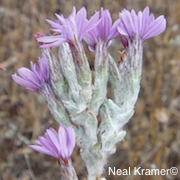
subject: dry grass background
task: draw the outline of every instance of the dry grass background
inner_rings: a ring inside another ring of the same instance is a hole
[[[88,9],[88,14],[91,15],[102,6],[109,9],[112,14],[113,19],[118,18],[118,12],[125,8],[130,9],[141,10],[148,5],[153,13],[157,16],[161,14],[165,15],[168,23],[166,32],[157,37],[147,40],[144,46],[144,57],[143,72],[139,99],[136,105],[135,114],[130,122],[126,125],[127,135],[124,142],[121,142],[118,146],[117,153],[110,158],[107,167],[123,168],[140,166],[144,168],[149,168],[156,167],[160,169],[165,168],[176,167],[180,170],[180,35],[179,31],[180,21],[180,0],[110,0],[98,0],[94,1],[86,0],[25,0],[0,0],[0,61],[8,71],[0,72],[0,167],[0,180],[39,180],[48,179],[55,180],[59,179],[58,165],[53,158],[33,152],[27,148],[27,144],[31,143],[38,135],[42,135],[47,127],[51,126],[57,128],[57,124],[53,119],[48,110],[44,101],[40,95],[28,91],[14,83],[11,78],[11,74],[17,71],[19,67],[24,66],[29,67],[29,61],[35,62],[40,53],[32,34],[36,32],[48,32],[49,25],[43,20],[46,18],[55,19],[54,13],[62,13],[68,16],[74,4],[78,9],[84,6]],[[106,168],[105,174],[109,180],[123,179],[126,180],[139,180],[143,179],[150,180],[180,180],[180,173],[176,176],[112,176],[108,176]],[[84,179],[86,173],[83,164],[78,155],[78,149],[76,149],[72,158],[76,169],[80,179]],[[117,50],[120,48],[116,41],[114,44],[113,56],[117,57]]]

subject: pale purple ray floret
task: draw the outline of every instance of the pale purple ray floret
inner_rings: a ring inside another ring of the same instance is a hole
[[[24,87],[29,90],[36,92],[39,92],[42,88],[44,84],[49,84],[50,82],[49,68],[48,64],[48,60],[45,55],[44,53],[41,58],[38,59],[38,66],[32,62],[30,63],[31,67],[31,70],[27,68],[23,67],[19,68],[18,71],[19,77],[17,74],[13,74],[12,77],[13,80],[18,84]]]
[[[155,19],[154,15],[149,13],[149,7],[147,7],[142,11],[144,12],[140,11],[139,12],[137,15],[134,10],[131,10],[131,12],[125,9],[119,14],[119,21],[118,30],[121,36],[122,44],[126,47],[128,47],[128,41],[131,42],[132,42],[136,35],[137,36],[138,36],[141,41],[143,41],[151,37],[158,35],[164,31],[165,31],[166,25],[166,20],[164,16],[162,15]]]
[[[93,51],[95,51],[96,44],[101,40],[102,41],[104,41],[107,46],[107,47],[111,44],[111,40],[117,36],[118,36],[117,26],[119,21],[115,21],[113,25],[112,24],[112,20],[111,15],[109,11],[110,10],[104,10],[102,7],[101,9],[101,17],[98,24],[92,29],[87,33],[85,34],[84,39],[88,45],[90,50]]]
[[[76,9],[74,6],[71,15],[67,18],[66,18],[62,15],[60,15],[56,14],[57,19],[55,22],[47,19],[46,21],[51,25],[51,29],[54,33],[55,31],[55,35],[41,37],[37,38],[37,41],[45,44],[40,45],[41,49],[42,48],[56,47],[60,45],[64,42],[72,43],[76,41],[77,40],[82,40],[84,35],[85,34],[90,31],[93,27],[97,25],[99,17],[99,12],[97,12],[89,19],[91,20],[87,20],[87,13],[85,8],[84,7],[82,8],[76,13]]]
[[[40,136],[37,141],[36,140],[37,145],[30,145],[29,147],[34,150],[41,153],[52,156],[59,160],[61,159],[64,160],[68,160],[70,157],[72,153],[75,146],[75,133],[73,128],[71,127],[66,128],[66,127],[60,125],[57,133],[53,128],[51,128],[47,129],[44,135],[45,136]]]

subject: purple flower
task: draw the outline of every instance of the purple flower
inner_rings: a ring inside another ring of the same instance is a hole
[[[117,25],[118,25],[118,21],[114,21],[116,22],[112,25],[112,19],[109,10],[103,10],[103,8],[101,8],[101,17],[99,22],[97,26],[96,26],[87,33],[85,34],[84,39],[89,46],[89,48],[91,51],[95,51],[96,44],[100,41],[100,40],[105,42],[108,47],[111,43],[111,40],[117,36],[118,36]]]
[[[159,16],[156,20],[153,14],[150,14],[149,16],[149,7],[147,7],[142,11],[144,12],[140,11],[137,15],[133,9],[130,13],[128,10],[124,9],[119,15],[120,19],[119,20],[118,30],[121,36],[121,40],[124,47],[128,47],[128,43],[129,41],[132,42],[136,35],[139,36],[140,40],[144,41],[145,40],[151,37],[158,35],[164,31],[166,27],[166,20],[163,15]]]
[[[19,77],[17,74],[13,74],[12,77],[15,82],[20,85],[24,87],[29,90],[36,92],[38,92],[46,82],[48,84],[50,83],[49,74],[49,70],[48,61],[45,55],[43,53],[42,58],[39,58],[38,63],[39,66],[36,65],[31,62],[31,70],[27,68],[23,67],[19,68],[18,71]]]
[[[52,156],[59,160],[61,159],[64,160],[68,160],[72,153],[75,146],[75,133],[73,128],[71,127],[66,128],[62,126],[59,126],[58,133],[52,128],[47,129],[44,136],[40,136],[37,141],[36,140],[37,145],[30,145],[29,147],[34,150],[41,153]]]
[[[65,16],[56,14],[56,16],[58,20],[56,21],[46,20],[51,26],[52,27],[51,30],[55,32],[55,35],[42,37],[37,38],[37,41],[41,43],[45,43],[42,45],[40,45],[41,48],[56,47],[60,45],[61,43],[65,42],[72,43],[76,41],[77,40],[82,40],[84,35],[85,34],[90,31],[93,27],[97,25],[98,20],[99,16],[99,14],[97,11],[88,21],[86,17],[87,15],[86,9],[84,7],[79,10],[76,15],[76,9],[74,6],[71,14],[68,18],[64,18],[64,17]]]

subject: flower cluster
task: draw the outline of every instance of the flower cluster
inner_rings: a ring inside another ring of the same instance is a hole
[[[46,21],[52,26],[51,30],[57,34],[58,35],[53,36],[49,36],[41,37],[37,38],[37,42],[46,43],[40,46],[42,48],[52,47],[56,47],[63,43],[63,42],[67,42],[72,43],[77,40],[82,40],[83,36],[94,27],[97,25],[99,14],[98,12],[93,15],[90,20],[87,20],[86,15],[87,17],[87,13],[85,8],[84,7],[79,10],[77,14],[76,15],[76,11],[75,7],[74,7],[72,12],[68,19],[63,17],[65,16],[56,14],[56,16],[58,20],[55,22],[52,21],[47,19]]]
[[[62,159],[63,160],[65,161],[69,159],[72,153],[75,146],[75,133],[73,128],[71,127],[65,128],[67,127],[59,126],[58,133],[52,128],[47,129],[44,136],[40,136],[37,141],[36,140],[37,145],[30,145],[29,147],[34,150],[41,153],[54,157],[58,160]]]
[[[39,58],[38,63],[39,66],[36,65],[31,62],[31,70],[27,69],[29,68],[22,67],[18,69],[19,77],[17,74],[13,74],[12,77],[15,82],[20,85],[31,91],[38,92],[40,91],[44,84],[49,84],[50,82],[50,77],[49,70],[48,61],[44,53],[42,56],[42,58]]]
[[[76,10],[74,6],[72,13],[67,19],[63,17],[65,16],[56,14],[58,21],[45,20],[51,25],[51,29],[56,35],[37,37],[37,41],[41,44],[40,46],[41,48],[56,47],[60,45],[64,42],[73,43],[77,40],[85,40],[88,45],[90,50],[94,51],[99,40],[104,41],[107,47],[111,44],[111,40],[118,36],[119,36],[124,47],[128,47],[128,41],[132,42],[135,36],[139,36],[140,40],[144,41],[144,40],[154,36],[158,35],[164,31],[166,27],[166,20],[163,16],[159,16],[156,20],[153,14],[149,14],[149,7],[146,7],[143,12],[141,10],[137,15],[133,9],[131,12],[125,9],[119,14],[119,19],[116,20],[112,26],[112,19],[109,11],[101,8],[100,12],[96,12],[89,20],[86,18],[87,14],[86,10],[84,7],[79,10],[76,15]],[[101,15],[99,19],[99,14]]]
[[[100,40],[105,42],[107,46],[109,46],[112,39],[113,39],[117,36],[118,36],[117,26],[118,24],[118,19],[112,26],[112,19],[109,10],[103,10],[103,8],[101,8],[101,17],[98,24],[92,29],[87,33],[85,35],[83,39],[85,40],[88,45],[90,50],[93,51],[95,50],[96,45]]]
[[[149,7],[147,7],[142,11],[144,12],[140,11],[137,16],[135,12],[133,9],[130,13],[128,10],[124,9],[119,15],[119,24],[117,29],[121,36],[122,44],[126,47],[128,47],[128,42],[132,42],[136,35],[143,41],[151,37],[158,35],[164,31],[166,27],[166,20],[163,15],[159,16],[156,20],[153,14],[150,14],[149,16]]]

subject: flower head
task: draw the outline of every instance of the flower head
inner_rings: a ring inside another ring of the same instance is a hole
[[[37,40],[37,41],[45,44],[39,46],[42,48],[55,47],[56,47],[63,43],[64,42],[72,43],[78,39],[78,40],[82,40],[84,35],[85,34],[91,30],[94,26],[96,26],[98,18],[99,18],[99,14],[98,12],[93,15],[88,21],[86,17],[87,15],[86,9],[84,7],[79,10],[76,15],[76,9],[74,6],[71,15],[67,18],[66,18],[62,15],[55,14],[58,20],[56,21],[46,20],[51,26],[52,27],[51,30],[55,32],[55,35],[42,37],[38,37]]]
[[[27,68],[23,67],[22,67],[18,69],[19,77],[17,74],[13,74],[12,77],[15,82],[20,85],[24,87],[29,90],[36,92],[37,92],[40,90],[41,90],[43,84],[47,83],[48,84],[50,83],[49,74],[49,70],[48,61],[45,55],[43,53],[42,58],[39,58],[38,63],[39,66],[36,65],[31,62],[31,70]]]
[[[104,41],[107,45],[108,46],[111,44],[111,40],[117,36],[118,36],[117,25],[118,25],[118,21],[116,21],[112,26],[112,19],[109,10],[104,10],[102,7],[101,9],[101,17],[97,26],[96,26],[88,32],[85,34],[84,39],[89,46],[89,49],[92,51],[94,51],[97,43],[101,40],[102,41]]]
[[[62,126],[59,126],[58,133],[52,128],[47,129],[44,136],[40,136],[37,141],[36,140],[37,145],[30,145],[29,147],[34,150],[41,153],[52,156],[59,160],[60,159],[64,160],[68,160],[72,153],[75,146],[75,133],[73,128],[71,127],[66,128]]]
[[[132,42],[136,35],[137,36],[138,36],[140,40],[144,41],[145,40],[151,37],[158,35],[164,31],[166,27],[166,20],[163,15],[159,16],[156,20],[153,14],[150,14],[149,16],[149,7],[147,7],[142,11],[144,12],[140,11],[137,15],[133,9],[130,13],[128,10],[124,9],[119,15],[119,23],[118,28],[117,28],[121,36],[121,39],[124,46],[126,47],[128,46],[128,42],[130,41]]]

